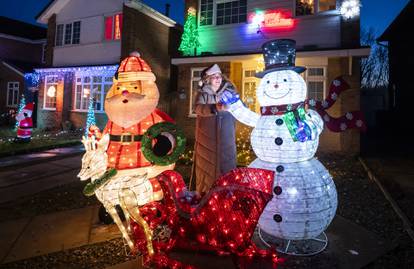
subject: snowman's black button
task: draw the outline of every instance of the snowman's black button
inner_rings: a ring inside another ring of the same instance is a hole
[[[277,119],[276,122],[276,124],[280,126],[281,125],[284,123],[283,119]]]
[[[280,146],[281,145],[283,144],[283,139],[279,137],[278,136],[275,140],[275,144]]]
[[[280,195],[282,192],[282,188],[280,186],[276,186],[274,189],[274,193],[277,195]]]
[[[273,217],[274,221],[279,223],[280,222],[282,221],[282,217],[278,214],[275,214]]]
[[[276,168],[276,171],[280,173],[284,171],[284,166],[280,165],[279,164]]]

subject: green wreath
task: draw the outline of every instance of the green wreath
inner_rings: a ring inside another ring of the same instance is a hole
[[[111,178],[117,174],[117,170],[113,168],[104,173],[101,177],[97,179],[93,182],[91,182],[86,185],[83,190],[83,194],[86,196],[90,196],[94,195],[95,191],[99,188],[107,183]]]
[[[141,141],[141,146],[142,152],[146,159],[152,163],[157,165],[166,166],[176,162],[184,151],[186,143],[186,139],[182,130],[176,125],[170,122],[161,122],[151,126],[144,134]],[[164,132],[168,132],[176,139],[176,144],[174,148],[170,154],[163,156],[159,156],[155,155],[152,149],[152,141],[159,135]]]

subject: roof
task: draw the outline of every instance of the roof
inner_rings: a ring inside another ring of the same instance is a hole
[[[43,66],[43,65],[36,63],[29,62],[19,61],[12,60],[0,59],[1,64],[2,63],[10,69],[19,74],[22,75],[26,73],[33,72],[35,68],[38,68]]]
[[[403,35],[409,35],[409,34],[412,30],[412,26],[414,23],[414,0],[411,0],[404,8],[400,13],[388,27],[384,32],[377,40],[380,41],[388,41],[392,39],[398,35],[400,36]]]
[[[177,23],[175,21],[159,12],[138,0],[124,0],[124,4],[129,7],[136,9],[158,21],[172,28]],[[40,23],[46,23],[50,16],[54,14],[59,12],[70,0],[51,0],[45,8],[36,16],[36,20]]]
[[[27,23],[9,18],[0,16],[0,33],[2,34],[19,37],[34,40],[45,39],[46,37],[47,30],[46,28]]]

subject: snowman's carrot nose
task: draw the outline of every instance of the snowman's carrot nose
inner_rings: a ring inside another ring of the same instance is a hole
[[[129,91],[127,90],[123,90],[122,93],[123,96],[127,96],[129,93]]]

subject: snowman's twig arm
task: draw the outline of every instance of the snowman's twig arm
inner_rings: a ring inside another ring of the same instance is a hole
[[[251,127],[255,127],[260,117],[261,116],[254,112],[249,109],[243,104],[241,100],[239,100],[233,104],[229,104],[229,106],[228,110],[236,119],[242,123]]]

